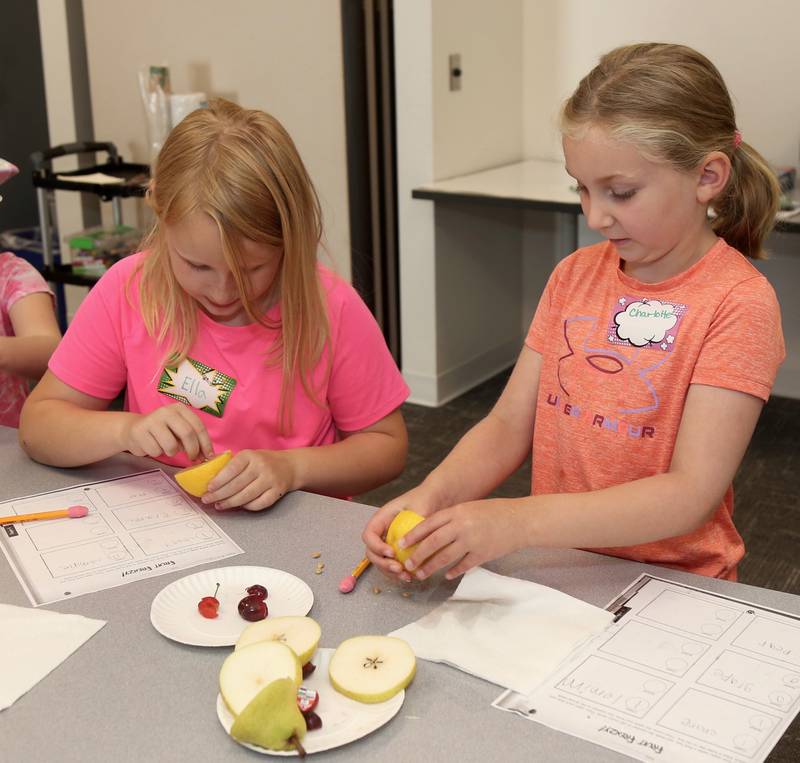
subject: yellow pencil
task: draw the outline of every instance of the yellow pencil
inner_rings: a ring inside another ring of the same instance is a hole
[[[343,593],[350,593],[354,588],[358,578],[370,564],[369,558],[364,557],[353,570],[350,576],[345,577],[339,584],[339,590]]]
[[[0,517],[0,525],[10,524],[35,520],[46,520],[66,517],[73,518],[85,517],[88,513],[88,508],[85,506],[75,505],[64,509],[20,515],[15,515],[4,517]]]

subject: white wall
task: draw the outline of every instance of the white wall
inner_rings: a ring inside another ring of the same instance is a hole
[[[800,101],[791,85],[800,79],[800,57],[796,56],[797,31],[800,27],[800,4],[795,0],[764,0],[756,4],[740,0],[601,0],[524,0],[523,22],[525,81],[523,92],[525,123],[525,157],[560,158],[560,144],[554,127],[559,105],[573,91],[578,82],[596,63],[601,54],[617,46],[639,41],[673,42],[690,45],[710,58],[723,75],[734,100],[739,127],[746,140],[761,150],[771,162],[797,165],[800,116]]]
[[[340,9],[339,3],[326,0],[228,0],[224,4],[211,0],[141,0],[131,3],[83,0],[95,135],[98,140],[113,140],[126,160],[148,162],[145,119],[138,88],[137,71],[152,64],[169,64],[173,92],[201,91],[230,98],[244,106],[260,108],[274,114],[292,135],[313,179],[322,202],[327,242],[337,269],[345,278],[350,278],[350,247]],[[131,213],[126,205],[126,223]]]
[[[520,0],[502,0],[492,3],[481,0],[434,0],[433,12],[434,179],[439,180],[517,161],[523,149],[522,101],[520,97],[523,71],[521,37],[522,5]],[[448,61],[451,53],[461,54],[461,90],[451,92]]]
[[[431,405],[441,404],[511,363],[520,347],[519,300],[521,233],[518,214],[478,207],[465,214],[458,208],[410,198],[412,188],[441,179],[519,160],[522,152],[522,54],[521,45],[522,3],[518,0],[487,3],[480,0],[406,0],[395,4],[395,37],[400,240],[401,314],[403,373],[412,390],[411,401]],[[459,52],[463,73],[461,90],[449,91],[448,56]]]

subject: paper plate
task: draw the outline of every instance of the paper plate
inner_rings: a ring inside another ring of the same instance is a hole
[[[150,616],[152,625],[164,636],[180,643],[201,646],[229,646],[235,644],[244,628],[250,624],[238,614],[238,602],[247,595],[246,588],[255,584],[262,584],[268,591],[266,602],[270,617],[307,614],[312,606],[314,597],[310,587],[301,579],[287,572],[273,568],[253,566],[236,566],[205,570],[182,578],[171,583],[159,592],[152,602]],[[207,619],[199,613],[197,606],[201,598],[214,595],[217,582],[221,585],[215,597],[221,602],[217,618]]]
[[[308,732],[302,742],[307,753],[320,752],[344,745],[363,737],[384,725],[396,715],[403,704],[405,692],[401,691],[390,699],[382,703],[370,704],[361,703],[339,694],[331,685],[328,676],[328,665],[334,650],[329,648],[319,648],[311,660],[317,667],[312,675],[303,680],[303,685],[318,692],[320,699],[315,711],[324,722],[320,729]],[[228,735],[235,720],[219,694],[217,700],[217,716]],[[259,753],[278,756],[297,756],[296,751],[275,751],[234,740],[239,744]]]

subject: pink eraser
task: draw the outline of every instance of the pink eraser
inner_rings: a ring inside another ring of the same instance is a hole
[[[345,593],[350,593],[354,588],[356,584],[356,578],[351,575],[342,579],[339,584],[339,588],[340,592]]]
[[[69,507],[68,508],[68,514],[70,518],[78,518],[85,517],[90,512],[86,506],[78,505],[74,505]]]

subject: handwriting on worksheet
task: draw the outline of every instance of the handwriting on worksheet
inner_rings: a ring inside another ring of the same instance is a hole
[[[618,617],[606,631],[575,652],[547,681],[526,696],[507,691],[493,704],[497,707],[643,760],[744,763],[762,762],[800,709],[800,617],[644,575],[609,607]]]
[[[60,490],[0,503],[0,515],[19,515],[79,505],[87,505],[90,514],[77,520],[69,518],[4,525],[0,530],[0,544],[31,602],[36,606],[119,585],[128,582],[225,558],[243,551],[159,469],[140,474]]]

